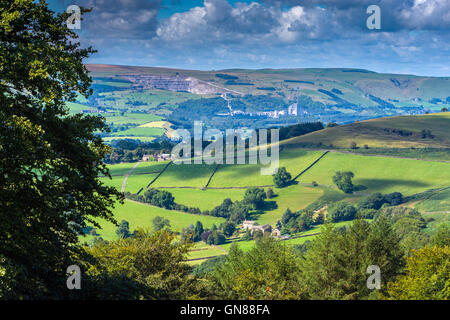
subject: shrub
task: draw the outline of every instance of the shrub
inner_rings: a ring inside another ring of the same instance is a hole
[[[246,190],[246,191],[244,195],[244,203],[247,204],[251,205],[253,209],[257,209],[255,210],[262,209],[264,206],[264,201],[266,197],[266,192],[265,194],[264,189],[256,187],[251,187]]]
[[[338,171],[332,178],[333,182],[335,183],[337,187],[345,193],[352,193],[354,190],[354,186],[352,182],[352,177],[353,179],[354,175],[352,172],[342,172]]]
[[[331,219],[334,222],[351,220],[355,218],[357,212],[354,206],[347,202],[339,202],[331,206],[328,210],[328,215]]]
[[[291,179],[291,174],[288,172],[287,172],[285,167],[282,167],[277,170],[277,171],[273,176],[273,180],[276,187],[281,188],[282,188],[288,185]]]

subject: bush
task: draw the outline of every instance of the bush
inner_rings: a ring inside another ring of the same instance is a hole
[[[270,199],[274,197],[275,195],[274,190],[273,192],[272,188],[268,188],[267,192],[266,193],[267,198]]]
[[[264,207],[264,201],[266,197],[266,192],[265,194],[264,189],[256,187],[250,187],[245,191],[244,198],[244,203],[252,206],[252,208],[256,210],[261,209]]]
[[[367,219],[372,219],[374,218],[378,211],[374,209],[362,209],[358,211],[358,216],[359,214],[360,218]]]
[[[228,237],[232,236],[236,229],[236,227],[235,223],[227,221],[223,225],[223,231],[224,235]]]
[[[351,220],[355,218],[357,212],[354,206],[347,202],[339,202],[331,206],[328,210],[328,215],[331,219],[333,222],[346,221]]]
[[[129,229],[129,222],[125,220],[122,220],[117,229],[116,232],[116,233],[120,239],[121,237],[122,239],[127,238],[131,236]]]
[[[355,190],[353,183],[352,184],[352,179],[354,176],[353,172],[342,172],[338,171],[332,178],[333,182],[335,183],[337,187],[345,193],[351,193]]]
[[[226,238],[225,237],[221,232],[217,231],[213,231],[209,236],[207,240],[207,244],[212,245],[218,245],[222,244],[226,242]]]
[[[174,198],[170,192],[162,190],[152,189],[148,189],[144,194],[144,199],[146,203],[149,203],[156,206],[172,210],[175,207]]]
[[[288,172],[287,172],[285,167],[280,167],[277,172],[273,175],[273,179],[274,183],[278,188],[282,188],[288,185],[291,179],[291,174]]]

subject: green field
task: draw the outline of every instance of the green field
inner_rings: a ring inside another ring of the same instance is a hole
[[[191,224],[195,225],[196,221],[201,221],[205,228],[211,228],[213,224],[219,225],[225,219],[208,216],[189,214],[171,210],[167,210],[160,208],[127,200],[123,205],[117,204],[115,209],[113,210],[115,219],[120,223],[121,220],[125,220],[129,222],[131,232],[138,228],[152,228],[152,219],[157,216],[161,216],[169,220],[173,231],[181,231],[182,228],[185,228]],[[97,232],[103,239],[107,240],[116,239],[117,237],[115,232],[118,227],[113,224],[103,220],[99,221],[102,228],[101,230],[97,230]]]
[[[379,192],[383,193],[398,192],[409,195],[433,188],[444,187],[450,185],[450,164],[446,163],[405,159],[362,156],[349,154],[335,153],[333,152],[328,154],[313,167],[300,177],[299,181],[309,183],[314,180],[321,184],[333,186],[332,177],[337,171],[352,171],[355,175],[354,184],[368,187],[361,192],[368,193]]]
[[[450,214],[450,188],[446,189],[433,195],[427,199],[420,202],[415,206],[419,211],[424,212],[434,212],[445,211]]]
[[[267,211],[257,217],[258,224],[266,224],[268,223],[274,226],[288,208],[292,211],[297,211],[304,208],[319,198],[322,194],[323,190],[319,188],[307,187],[300,185],[294,185],[281,189],[273,189],[277,196],[272,199],[268,199],[265,201],[275,201],[278,207],[273,210]]]
[[[271,175],[261,175],[261,165],[255,164],[245,164],[243,165],[220,165],[209,186],[212,187],[237,187],[260,186],[273,185],[273,179]],[[291,173],[292,177],[295,176],[307,167],[323,154],[323,151],[308,151],[300,149],[293,150],[291,149],[285,149],[280,152],[280,167],[286,167],[287,171]]]
[[[316,144],[321,143],[328,146],[331,145],[347,149],[352,141],[356,142],[358,147],[362,147],[366,144],[371,148],[377,147],[384,148],[407,148],[411,147],[424,148],[450,148],[450,112],[425,115],[393,117],[382,118],[353,123],[336,127],[327,128],[301,136],[289,139],[280,143],[283,145],[289,145]],[[424,129],[429,129],[435,137],[432,139],[422,139],[420,132]],[[412,132],[411,136],[404,136],[394,133],[385,131],[385,129],[394,129]]]
[[[111,132],[111,136],[118,137],[116,136],[134,137],[132,136],[141,137],[155,137],[164,135],[165,131],[166,130],[162,128],[140,127],[134,127],[136,128],[126,129],[128,130],[119,131],[112,133]]]
[[[123,112],[125,113],[119,112],[111,113],[104,114],[105,119],[109,123],[117,125],[126,124],[131,124],[140,125],[154,121],[160,121],[162,118],[156,115],[148,113],[141,113]]]
[[[433,213],[427,213],[423,214],[424,218],[432,218],[435,220],[433,221],[428,223],[426,228],[425,229],[426,233],[433,234],[437,229],[440,224],[446,224],[450,226],[450,215],[448,211],[447,212]]]
[[[233,201],[242,200],[246,189],[208,189],[204,190],[194,189],[178,189],[168,189],[172,194],[175,198],[175,202],[181,204],[192,207],[197,207],[202,211],[206,210],[210,210],[217,206],[221,204],[225,198],[229,198]]]
[[[102,139],[107,143],[109,143],[113,141],[113,140],[117,140],[130,139],[139,140],[142,142],[150,142],[154,140],[155,140],[156,137],[151,137],[133,136],[114,136],[112,137],[103,137]]]
[[[209,178],[213,172],[215,166],[211,165],[201,164],[171,164],[165,171],[150,187],[190,187],[201,188],[205,186]]]

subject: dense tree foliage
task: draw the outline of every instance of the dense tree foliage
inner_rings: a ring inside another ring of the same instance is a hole
[[[264,205],[264,201],[266,198],[266,194],[263,188],[254,187],[250,187],[246,189],[243,202],[251,206],[251,208],[256,210],[263,209]]]
[[[353,179],[354,175],[352,172],[341,172],[339,171],[332,177],[333,183],[335,183],[337,187],[345,193],[352,193],[355,189],[355,188],[352,182],[352,177]]]
[[[335,222],[353,220],[356,216],[357,211],[356,210],[354,206],[347,202],[338,202],[328,208],[328,215],[331,220],[331,221]]]
[[[277,170],[277,171],[273,176],[273,180],[276,187],[281,188],[286,187],[289,183],[291,179],[291,174],[288,172],[287,171],[285,167],[282,167]]]
[[[213,280],[216,291],[221,299],[298,299],[302,297],[302,289],[299,284],[298,280],[299,274],[298,262],[292,249],[286,246],[270,237],[266,236],[256,243],[255,247],[246,253],[242,252],[237,246],[232,246],[229,253],[226,257],[226,262],[218,266],[216,271],[213,275]]]
[[[111,278],[130,279],[139,286],[139,290],[135,294],[142,298],[153,299],[179,299],[198,298],[201,294],[200,284],[190,273],[190,267],[183,262],[191,246],[189,242],[182,243],[174,241],[176,236],[168,231],[161,231],[151,234],[140,230],[135,237],[113,241],[108,243],[99,244],[89,249],[89,253],[96,259],[96,264],[91,266],[88,271],[88,275],[101,277],[107,275]],[[117,293],[127,290],[127,288],[121,288]],[[116,294],[111,291],[111,295]]]
[[[357,218],[348,229],[340,230],[336,229],[331,225],[327,225],[322,229],[322,233],[312,242],[301,264],[301,278],[306,290],[308,299],[364,299],[375,298],[374,294],[367,287],[366,282],[368,277],[366,273],[367,267],[371,265],[378,265],[382,273],[381,284],[383,290],[386,286],[386,282],[392,280],[401,271],[403,260],[398,237],[387,219],[381,219],[369,225],[369,224]]]
[[[65,286],[66,268],[75,263],[85,253],[78,244],[78,236],[88,223],[98,227],[99,217],[115,223],[110,208],[122,196],[116,189],[102,184],[97,176],[109,176],[108,170],[102,161],[110,149],[93,133],[107,129],[102,117],[70,114],[66,102],[75,100],[78,94],[87,97],[90,93],[91,80],[83,63],[84,59],[94,52],[91,48],[82,49],[77,41],[78,36],[64,25],[69,14],[56,14],[49,9],[45,1],[20,0],[8,0],[0,2],[0,165],[0,268],[3,275],[0,291],[0,296],[13,298],[64,297],[68,291]]]
[[[286,234],[300,232],[308,230],[313,226],[313,224],[323,223],[322,219],[316,220],[313,217],[315,212],[308,210],[302,210],[298,212],[293,212],[288,208],[284,213],[280,221],[281,229],[281,234]]]
[[[122,220],[118,227],[116,231],[117,236],[120,238],[124,239],[130,237],[131,235],[129,227],[129,222],[125,220]]]
[[[152,221],[154,231],[159,231],[165,228],[170,228],[170,222],[169,220],[165,218],[160,216],[156,216]]]
[[[427,247],[417,250],[413,250],[412,255],[406,259],[406,273],[394,281],[388,284],[387,295],[389,299],[404,300],[426,300],[430,299],[447,300],[450,298],[450,285],[449,281],[450,267],[450,246],[439,247],[434,246],[432,247]]]

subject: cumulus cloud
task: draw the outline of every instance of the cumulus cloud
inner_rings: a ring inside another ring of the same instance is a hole
[[[84,16],[83,25],[83,29],[88,32],[88,35],[92,37],[110,38],[149,39],[155,36],[158,22],[156,17],[161,6],[161,0],[79,0],[76,5],[88,8],[92,8],[92,12]]]
[[[77,4],[95,9],[82,22],[81,39],[100,50],[92,62],[152,65],[161,65],[190,68],[269,67],[356,67],[388,72],[413,72],[440,74],[447,64],[450,51],[450,0],[258,0],[232,3],[228,0],[205,0],[194,7],[181,0],[182,6],[167,8],[167,3],[173,0],[77,0]],[[377,4],[381,9],[381,30],[367,30],[367,6]],[[164,19],[157,13],[164,7]]]

